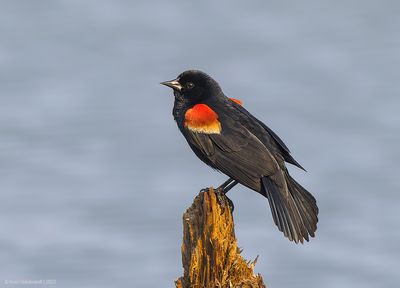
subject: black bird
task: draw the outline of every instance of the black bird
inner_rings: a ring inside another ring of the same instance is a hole
[[[314,197],[289,175],[285,162],[290,163],[304,170],[302,166],[290,155],[290,151],[280,138],[267,126],[248,112],[242,105],[240,101],[225,96],[219,84],[212,78],[203,72],[196,70],[189,70],[182,73],[174,80],[160,83],[173,89],[175,98],[173,114],[178,126],[194,153],[205,163],[229,176],[229,180],[220,186],[219,190],[225,193],[238,183],[248,187],[264,196],[268,199],[274,221],[277,226],[289,240],[303,243],[304,239],[309,241],[309,235],[313,237],[317,228],[318,216],[318,208]]]

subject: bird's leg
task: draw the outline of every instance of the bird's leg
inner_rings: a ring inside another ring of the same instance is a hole
[[[215,190],[217,198],[219,202],[223,207],[224,203],[224,199],[226,199],[231,210],[232,213],[234,210],[234,206],[233,201],[226,196],[226,193],[236,185],[239,183],[235,180],[231,178],[230,178],[222,184]]]
[[[226,195],[228,191],[232,189],[232,188],[238,184],[238,181],[231,179],[229,180],[234,180],[230,182],[230,184],[225,186],[222,190],[222,192]]]
[[[224,194],[225,194],[224,190],[233,182],[235,182],[235,180],[231,178],[228,179],[228,180],[223,183],[217,188],[215,189],[218,191],[224,192]]]
[[[217,188],[214,190],[222,192],[224,194],[225,194],[237,184],[239,183],[235,180],[231,178],[228,179],[228,180],[223,183]],[[205,192],[209,191],[209,188],[204,188],[199,191],[201,192]]]
[[[229,184],[234,181],[234,180],[230,178],[222,184],[217,188],[216,187],[215,192],[220,191],[222,193]],[[204,188],[199,191],[201,192],[208,192],[210,188]]]

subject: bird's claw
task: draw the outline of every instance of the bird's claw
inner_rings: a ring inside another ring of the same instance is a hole
[[[213,189],[216,196],[217,200],[220,205],[220,206],[224,208],[226,204],[227,204],[232,213],[234,210],[234,205],[232,200],[228,198],[222,188]],[[210,191],[210,188],[204,188],[200,190],[200,193],[205,193]]]
[[[234,205],[232,200],[228,198],[224,192],[223,193],[222,189],[216,189],[215,192],[217,199],[217,200],[221,206],[222,207],[224,208],[226,204],[227,204],[232,213],[234,210]]]
[[[200,193],[204,193],[209,191],[211,189],[209,188],[204,188],[200,190]]]

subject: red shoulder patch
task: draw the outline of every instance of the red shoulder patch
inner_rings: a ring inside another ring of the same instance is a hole
[[[243,106],[243,102],[240,100],[233,98],[229,98],[230,100],[242,106]]]
[[[210,134],[219,134],[221,130],[221,124],[218,120],[218,114],[207,105],[205,104],[197,104],[186,111],[185,116],[184,126],[191,130],[195,132]]]

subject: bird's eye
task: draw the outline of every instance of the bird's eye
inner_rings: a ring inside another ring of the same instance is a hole
[[[187,82],[186,87],[187,89],[191,89],[194,88],[195,85],[191,82]]]

